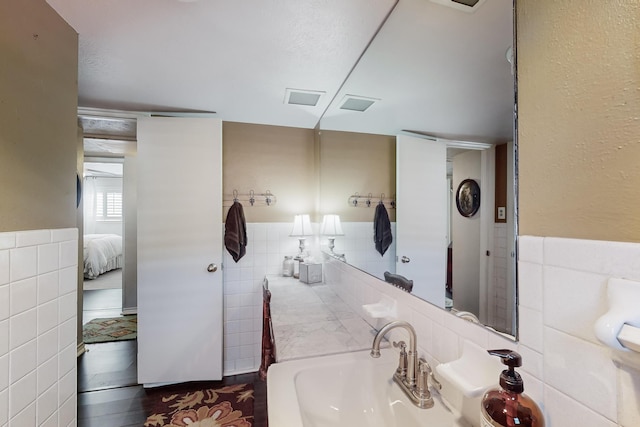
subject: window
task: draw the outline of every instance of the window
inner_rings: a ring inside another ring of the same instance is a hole
[[[96,192],[96,221],[122,220],[122,192]]]

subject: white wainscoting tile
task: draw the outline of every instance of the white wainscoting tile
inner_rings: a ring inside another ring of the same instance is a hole
[[[7,389],[4,390],[0,389],[0,426],[6,426],[8,421],[9,403],[9,390]]]
[[[47,302],[52,301],[58,297],[59,275],[59,271],[56,271],[49,273],[37,276],[37,303],[42,304]]]
[[[10,284],[0,286],[0,320],[8,319],[10,315]]]
[[[37,275],[37,247],[32,246],[28,247],[23,247],[10,250],[10,279],[12,282],[35,276]]]
[[[535,236],[518,236],[518,257],[520,261],[522,261],[539,264],[543,264],[544,256],[544,238]]]
[[[518,300],[520,305],[526,307],[539,311],[543,311],[543,268],[541,264],[526,262],[522,261],[518,263]]]
[[[38,424],[41,424],[55,413],[58,407],[58,393],[57,386],[52,386],[41,394],[37,399],[37,416]]]
[[[9,385],[9,356],[10,355],[6,354],[0,357],[0,390],[6,389]]]
[[[57,388],[57,381],[59,377],[58,372],[58,358],[57,354],[42,363],[40,363],[37,369],[38,395],[42,393],[49,388],[55,385]]]
[[[0,235],[0,250],[16,248],[16,233],[14,232],[1,232]]]
[[[78,270],[76,265],[71,267],[63,268],[59,270],[59,274],[58,291],[59,295],[64,295],[68,293],[77,291],[77,287],[78,277],[77,278]]]
[[[9,336],[10,338],[9,329],[9,325],[10,321],[8,319],[6,320],[0,321],[0,356],[8,354],[9,350]]]
[[[75,343],[72,343],[63,350],[59,352],[58,374],[61,376],[65,375],[77,367],[76,360],[72,357],[73,353],[77,355],[77,347]]]
[[[10,382],[14,383],[35,370],[37,365],[36,360],[37,353],[36,344],[36,340],[32,340],[24,345],[15,349],[10,352]]]
[[[526,307],[520,306],[519,309],[519,339],[522,344],[534,350],[543,353],[543,321],[542,312],[530,309]]]
[[[38,274],[42,274],[58,270],[59,258],[59,249],[60,245],[56,243],[37,246],[38,252],[37,268]]]
[[[64,375],[59,379],[58,388],[58,402],[61,403],[74,396],[76,392],[77,382],[76,368],[69,372]]]
[[[9,257],[10,251],[5,249],[6,250],[0,250],[0,285],[4,285],[10,283],[10,262]]]
[[[608,311],[607,292],[607,276],[556,267],[545,267],[544,272],[545,287],[544,292],[544,321],[546,325],[574,336],[599,344],[594,332],[594,326],[598,318]]]
[[[77,266],[78,260],[78,247],[76,241],[67,241],[59,243],[60,247],[59,253],[60,253],[59,265],[61,269],[67,267]]]
[[[35,308],[10,317],[10,351],[36,338],[37,332],[37,312]]]
[[[67,346],[71,344],[76,342],[77,334],[77,329],[76,316],[74,316],[63,323],[61,323],[59,327],[58,344],[58,349],[59,351],[63,349]]]
[[[51,242],[75,241],[78,239],[78,228],[69,228],[67,229],[55,229],[51,230]]]
[[[10,285],[10,309],[11,315],[14,315],[36,307],[37,303],[37,277],[32,277],[27,279],[12,282]]]
[[[38,364],[43,363],[48,360],[54,356],[58,353],[58,327],[53,327],[50,331],[40,334],[37,339],[37,349],[38,355],[37,360]],[[56,373],[57,375],[57,368]]]
[[[547,424],[553,426],[605,427],[616,427],[616,423],[597,413],[588,407],[583,405],[575,400],[552,387],[546,386],[544,391],[545,395],[544,400],[545,411],[547,415]]]
[[[33,402],[25,408],[25,409],[10,420],[10,426],[36,426],[36,404],[37,403]]]
[[[37,383],[35,372],[32,372],[19,380],[11,384],[9,388],[11,395],[9,409],[9,417],[12,418],[16,416],[28,406],[34,402],[36,397]],[[33,424],[20,424],[14,423],[17,425],[35,425]]]
[[[546,327],[545,329],[544,378],[547,384],[569,395],[583,404],[609,419],[615,419],[617,411],[615,395],[617,391],[616,386],[616,368],[610,356],[609,349],[580,339]]]
[[[58,421],[60,426],[74,426],[76,422],[76,417],[77,409],[76,400],[75,396],[71,396],[61,403],[58,413]]]
[[[28,231],[20,231],[16,233],[16,247],[25,247],[30,246],[43,245],[51,242],[51,230],[30,230]]]

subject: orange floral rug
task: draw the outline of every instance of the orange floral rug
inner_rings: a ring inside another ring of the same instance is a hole
[[[213,388],[177,393],[166,392],[153,398],[153,402],[149,407],[148,411],[149,415],[144,425],[146,427],[251,427],[253,423],[254,388],[252,384],[237,384],[214,389]]]

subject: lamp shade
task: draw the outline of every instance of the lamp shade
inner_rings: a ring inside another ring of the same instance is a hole
[[[345,234],[342,229],[339,215],[330,214],[328,215],[324,215],[322,224],[321,229],[321,234],[327,236],[340,236]]]
[[[312,226],[311,228],[310,217],[306,213],[302,215],[294,215],[294,221],[293,228],[290,235],[292,237],[300,237],[313,235]]]

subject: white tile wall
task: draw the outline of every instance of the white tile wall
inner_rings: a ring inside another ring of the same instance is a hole
[[[68,426],[76,424],[77,370],[76,366],[77,266],[78,229],[60,229],[10,232],[0,233],[0,426],[5,427],[33,426],[37,425]]]
[[[277,275],[282,273],[282,264],[285,255],[295,256],[299,251],[299,240],[289,236],[293,223],[247,223],[247,254],[236,263],[225,249],[224,268],[224,376],[254,371],[259,368],[261,355],[262,311],[262,281],[266,275]],[[395,269],[395,244],[382,257],[375,249],[373,242],[373,226],[370,222],[343,223],[344,236],[338,236],[335,241],[335,252],[344,253],[350,263],[357,263],[362,268],[379,273],[379,277],[383,277],[384,271]],[[328,245],[325,237],[318,237],[319,224],[313,223],[316,236],[306,239],[307,249],[311,256],[321,261],[320,247]],[[395,223],[392,223],[392,233],[395,238]]]
[[[547,418],[547,426],[556,427],[567,425],[594,427],[638,427],[640,421],[640,373],[629,366],[614,364],[610,349],[600,344],[592,334],[593,323],[606,311],[606,282],[609,277],[620,277],[640,281],[640,244],[524,236],[519,238],[519,293],[520,297],[519,342],[514,342],[478,326],[455,317],[342,263],[330,261],[324,265],[325,280],[355,309],[366,317],[360,306],[379,300],[383,294],[398,301],[399,317],[412,323],[417,331],[420,354],[435,363],[444,363],[460,357],[463,344],[467,339],[486,348],[513,348],[523,356],[522,375],[525,381],[526,392],[540,404]],[[389,319],[369,319],[380,326]],[[474,422],[472,413],[463,408],[464,413]]]
[[[262,282],[266,274],[281,274],[284,255],[294,256],[298,253],[299,240],[289,236],[293,223],[247,223],[247,254],[236,263],[225,249],[224,259],[224,376],[255,371],[259,368],[261,360],[262,310]],[[313,253],[317,247],[315,239],[311,238],[306,241],[307,248]]]

